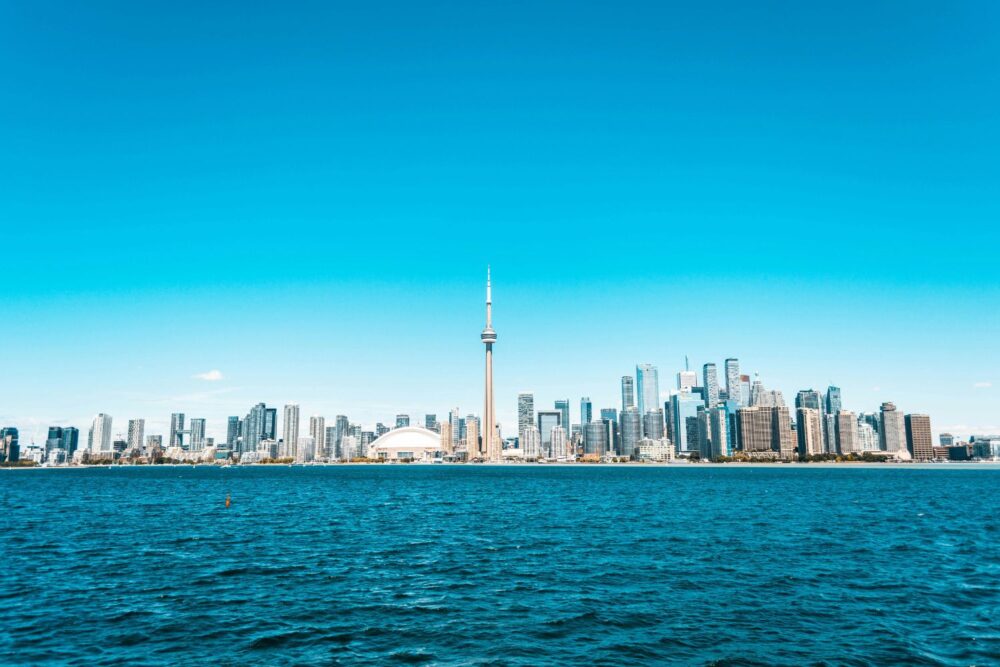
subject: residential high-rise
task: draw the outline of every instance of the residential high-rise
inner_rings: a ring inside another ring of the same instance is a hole
[[[91,452],[106,452],[110,453],[112,450],[112,416],[101,413],[96,416],[93,421],[90,432],[88,448]]]
[[[755,406],[750,407],[739,408],[737,412],[740,449],[752,457],[773,456],[772,442],[773,438],[772,411],[769,407]]]
[[[589,397],[581,397],[581,423],[589,423],[593,419],[592,408],[592,403]]]
[[[266,439],[273,440],[277,440],[277,408],[266,408],[263,417],[263,434]]]
[[[15,427],[9,426],[0,428],[0,462],[7,462],[14,463],[20,461],[19,430]]]
[[[79,430],[75,427],[63,427],[62,430],[61,443],[61,447],[66,453],[67,458],[71,459],[79,446]]]
[[[238,416],[229,416],[227,423],[227,428],[226,447],[232,451],[237,451],[238,447],[238,442],[241,430],[240,425],[240,420]]]
[[[720,397],[720,386],[719,388],[717,369],[715,363],[707,363],[703,365],[703,385],[706,391],[706,404],[707,408],[712,409],[719,403]]]
[[[551,432],[554,427],[562,426],[562,410],[539,410],[536,415],[537,423],[537,429],[540,435],[542,452],[551,450]]]
[[[636,389],[639,412],[644,416],[648,411],[658,409],[659,405],[659,395],[658,372],[656,366],[649,364],[639,364],[636,368]],[[581,418],[581,423],[586,424],[587,420]]]
[[[466,421],[466,443],[467,459],[470,460],[484,458],[484,453],[480,446],[479,427],[478,421],[470,416]]]
[[[481,334],[481,339],[486,348],[485,377],[485,403],[483,416],[484,446],[485,457],[492,461],[499,461],[501,457],[501,444],[496,437],[496,421],[493,388],[493,346],[497,339],[497,335],[492,326],[492,305],[490,271],[488,266],[486,296],[486,325]]]
[[[327,446],[325,420],[324,416],[312,415],[309,421],[309,432],[313,442],[313,460],[322,459],[328,457]]]
[[[518,438],[528,428],[534,426],[534,398],[531,392],[518,393],[517,401],[518,423]]]
[[[395,420],[395,428],[399,428],[406,427],[410,426],[410,419],[409,415],[405,414],[397,414]]]
[[[852,411],[840,410],[835,416],[836,441],[839,454],[849,454],[858,452],[860,449],[857,444],[857,423],[856,416]]]
[[[727,358],[724,363],[726,378],[726,390],[729,400],[736,401],[739,407],[743,407],[745,403],[745,399],[742,395],[740,380],[739,360],[735,358]]]
[[[914,460],[929,460],[934,458],[931,426],[929,416],[925,414],[907,414],[905,418],[906,445]]]
[[[335,418],[335,438],[332,447],[334,456],[341,458],[345,458],[341,447],[343,438],[350,435],[350,425],[349,418],[345,415],[337,415]]]
[[[437,431],[439,430],[439,425],[437,421],[436,414],[425,414],[425,429]]]
[[[569,399],[560,399],[555,401],[554,406],[555,410],[561,411],[561,418],[560,425],[564,427],[568,431],[570,423],[570,403]]]
[[[257,451],[261,441],[266,439],[271,440],[266,431],[267,417],[269,410],[264,403],[259,403],[253,406],[242,422],[241,444],[240,449],[241,452],[250,452]]]
[[[205,446],[206,436],[206,420],[203,418],[191,418],[189,425],[189,441],[187,449],[193,452],[199,452],[203,450]]]
[[[446,455],[453,455],[455,450],[451,432],[452,426],[450,421],[447,421],[440,424],[440,431],[441,451]]]
[[[688,419],[693,419],[697,417],[697,407],[704,405],[701,399],[685,392],[671,395],[671,411],[673,419],[673,428],[675,451],[679,453],[694,451],[687,431]]]
[[[879,442],[878,435],[870,423],[859,418],[857,425],[857,449],[862,452],[869,451],[879,451]]]
[[[519,439],[519,445],[524,457],[528,459],[532,459],[547,456],[548,452],[542,449],[540,435],[537,428],[533,424],[525,427],[521,432]]]
[[[795,408],[809,408],[819,411],[823,410],[822,400],[819,392],[811,389],[799,391],[796,396],[795,403]]]
[[[955,438],[953,434],[949,433],[940,433],[939,438],[940,446],[947,447],[953,446],[955,443]]]
[[[730,423],[728,409],[723,403],[713,408],[709,411],[711,452],[709,454],[710,458],[722,456],[731,456],[732,454],[730,447],[732,440],[732,436],[729,432]]]
[[[822,434],[823,428],[819,407],[811,407],[799,406],[796,411],[798,450],[799,455],[804,457],[825,454]]]
[[[339,455],[337,448],[337,430],[336,426],[327,426],[325,429],[324,444],[325,450],[325,456],[330,460],[336,460]]]
[[[633,377],[627,375],[621,377],[622,410],[623,412],[630,407],[635,406],[635,389]]]
[[[128,448],[135,450],[142,450],[144,442],[144,431],[145,419],[131,419],[128,423]]]
[[[558,459],[565,458],[569,456],[566,430],[561,426],[556,426],[551,430],[550,437],[550,448],[548,456],[554,459]]]
[[[285,455],[294,458],[297,456],[297,450],[300,426],[300,410],[298,404],[286,404],[284,407],[283,422],[283,438]]]
[[[620,415],[621,448],[618,453],[621,456],[634,456],[636,447],[637,448],[642,437],[642,422],[637,407],[633,406],[629,406],[622,411]]]
[[[463,428],[459,408],[455,407],[449,414],[449,419],[452,442],[452,452],[456,451],[463,438]]]
[[[772,414],[772,450],[778,452],[781,458],[787,460],[794,458],[796,446],[794,432],[791,426],[790,411],[788,407],[784,405],[778,405],[771,408]]]
[[[884,402],[881,406],[880,448],[884,451],[894,453],[907,446],[904,416],[892,402]]]
[[[315,444],[314,439],[310,436],[300,436],[296,442],[296,461],[300,463],[306,463],[314,460],[315,450]]]
[[[169,447],[181,447],[183,443],[183,433],[185,430],[185,417],[184,413],[174,413],[171,415],[170,430],[168,444]]]

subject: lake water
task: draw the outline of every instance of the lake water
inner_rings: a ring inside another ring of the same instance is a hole
[[[0,663],[150,664],[387,664],[398,663],[527,665],[706,664],[732,665],[881,664],[951,665],[1000,664],[1000,468],[755,467],[336,466],[209,469],[184,467],[0,471]]]

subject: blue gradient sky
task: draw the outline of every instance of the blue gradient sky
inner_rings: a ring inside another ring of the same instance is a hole
[[[540,406],[562,397],[591,396],[597,408],[618,404],[618,379],[640,361],[658,364],[664,392],[688,353],[694,365],[735,356],[790,399],[797,389],[839,384],[849,410],[874,410],[883,399],[932,416],[934,431],[1000,430],[999,283],[996,265],[1000,215],[1000,6],[993,2],[779,3],[490,3],[247,3],[7,3],[0,5],[0,246],[2,250],[0,420],[41,441],[50,422],[88,426],[93,413],[110,412],[122,432],[129,417],[146,417],[148,432],[163,432],[171,410],[209,418],[209,435],[223,435],[226,414],[244,414],[254,402],[300,402],[303,415],[345,413],[367,425],[402,412],[482,411],[482,284],[487,261],[494,268],[498,413],[511,435],[517,390],[534,390]],[[213,368],[223,373],[217,382],[192,377]]]

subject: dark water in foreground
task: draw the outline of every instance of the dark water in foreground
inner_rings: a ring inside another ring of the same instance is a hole
[[[943,469],[736,467],[647,468],[541,467],[344,466],[327,468],[147,468],[0,472],[0,662],[102,664],[655,664],[999,664],[1000,653],[1000,469]]]

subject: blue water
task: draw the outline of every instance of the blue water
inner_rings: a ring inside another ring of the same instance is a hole
[[[0,471],[0,663],[144,664],[549,664],[853,664],[1000,665],[1000,469],[633,467],[342,466],[338,467],[143,468]]]

